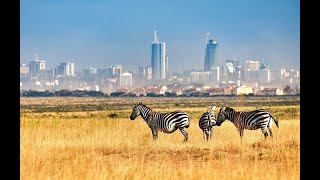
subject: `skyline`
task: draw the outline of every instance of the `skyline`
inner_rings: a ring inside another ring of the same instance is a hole
[[[62,62],[71,61],[77,64],[77,69],[86,68],[90,66],[99,67],[105,67],[109,65],[121,64],[125,66],[151,66],[151,46],[153,39],[153,33],[156,29],[159,39],[166,43],[166,49],[169,60],[169,72],[180,72],[187,69],[203,69],[205,53],[205,32],[210,32],[209,39],[215,40],[220,45],[217,49],[217,63],[222,64],[227,59],[237,59],[241,61],[249,59],[262,60],[271,67],[284,67],[295,68],[300,66],[300,2],[296,0],[277,2],[279,1],[218,1],[186,2],[179,0],[173,2],[167,1],[162,1],[158,3],[142,0],[134,3],[126,0],[105,2],[101,1],[88,2],[80,1],[71,1],[65,2],[61,1],[49,2],[20,0],[20,63],[28,63],[36,52],[44,60],[49,67],[53,67]]]

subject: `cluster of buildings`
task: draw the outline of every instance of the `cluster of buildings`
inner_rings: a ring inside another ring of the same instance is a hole
[[[232,85],[217,87],[212,87],[207,85],[199,84],[183,84],[175,83],[168,85],[154,85],[146,86],[142,88],[128,89],[130,88],[121,88],[116,92],[122,92],[124,96],[179,96],[195,96],[193,97],[202,96],[222,96],[245,95],[268,95],[272,96],[277,95],[295,95],[300,94],[300,89],[284,88],[266,88],[261,86],[260,88],[256,88],[243,85],[238,86],[236,85]]]
[[[181,73],[169,73],[168,69],[169,65],[165,42],[159,41],[156,31],[154,31],[154,40],[151,45],[151,65],[139,66],[136,72],[128,71],[121,65],[112,65],[99,69],[92,67],[80,71],[76,71],[75,63],[71,62],[62,62],[53,68],[46,68],[45,60],[41,59],[37,54],[28,64],[20,64],[20,90],[58,90],[62,89],[75,90],[94,90],[109,93],[120,91],[139,94],[140,93],[144,94],[156,92],[162,94],[167,92],[172,93],[189,95],[193,93],[203,93],[211,95],[252,94],[267,94],[275,91],[277,95],[281,95],[283,90],[288,86],[296,91],[285,92],[285,93],[300,92],[300,71],[286,68],[272,69],[267,65],[257,59],[250,59],[240,62],[236,59],[226,59],[222,65],[216,63],[216,52],[218,48],[218,43],[212,39],[206,39],[206,43],[204,65],[203,69],[198,69],[186,70]],[[155,90],[154,87],[161,87],[165,88],[161,90]]]

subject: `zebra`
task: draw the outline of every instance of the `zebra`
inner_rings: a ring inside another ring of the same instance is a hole
[[[215,106],[209,106],[207,112],[203,113],[199,120],[199,126],[201,130],[202,128],[204,140],[207,141],[210,139],[208,138],[212,139],[213,127],[216,123],[214,109],[217,107]]]
[[[279,123],[268,111],[260,109],[255,110],[251,111],[235,111],[233,108],[225,106],[219,110],[218,117],[216,123],[217,126],[219,126],[227,119],[231,121],[236,127],[238,130],[240,134],[241,140],[242,142],[242,138],[244,129],[252,130],[261,129],[263,134],[264,134],[265,139],[267,138],[268,134],[267,129],[269,130],[271,138],[272,136],[273,138],[272,129],[272,118],[279,129]]]
[[[161,113],[153,111],[153,110],[140,102],[134,106],[133,110],[130,116],[130,119],[133,120],[140,115],[146,122],[150,128],[153,136],[153,140],[156,140],[158,137],[158,131],[160,131],[166,133],[172,133],[178,129],[179,129],[185,138],[183,142],[187,142],[188,140],[188,134],[186,130],[186,128],[188,128],[190,124],[190,119],[189,115],[185,112],[180,111],[176,111],[167,113]]]

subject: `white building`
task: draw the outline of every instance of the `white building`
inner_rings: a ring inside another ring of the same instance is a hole
[[[120,74],[120,86],[123,87],[132,87],[132,74],[127,72],[126,72],[122,74]]]
[[[251,87],[246,86],[242,85],[243,86],[238,86],[233,89],[233,93],[236,95],[240,95],[244,94],[242,95],[247,95],[251,93],[253,93],[253,88]]]
[[[244,61],[243,66],[244,71],[248,70],[253,71],[258,71],[260,68],[260,63],[259,61],[255,61],[247,60],[248,61]]]

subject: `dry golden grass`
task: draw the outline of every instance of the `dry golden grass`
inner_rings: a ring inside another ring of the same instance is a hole
[[[201,113],[206,111],[207,107],[203,108],[183,108],[192,113],[190,126],[187,130],[189,134],[189,143],[182,143],[183,135],[178,131],[171,134],[159,133],[158,141],[153,141],[151,132],[146,123],[140,117],[133,121],[128,118],[119,118],[113,119],[106,117],[111,111],[75,112],[58,112],[32,113],[28,112],[21,114],[20,125],[20,179],[135,179],[300,179],[300,119],[280,119],[280,128],[273,126],[274,138],[264,141],[264,136],[260,130],[253,131],[245,130],[242,144],[235,126],[228,121],[219,127],[215,127],[212,141],[207,143],[203,141],[202,133],[198,125],[198,119]],[[117,113],[129,114],[131,110],[124,110]]]

